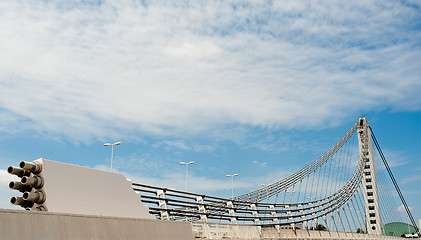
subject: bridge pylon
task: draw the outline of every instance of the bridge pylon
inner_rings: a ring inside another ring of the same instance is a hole
[[[367,233],[371,234],[375,234],[382,235],[382,229],[381,214],[379,200],[378,187],[376,175],[375,166],[373,147],[370,127],[366,118],[360,118],[358,124],[357,130],[358,134],[359,150],[360,159],[364,162],[364,167],[362,181],[364,199],[365,215]]]

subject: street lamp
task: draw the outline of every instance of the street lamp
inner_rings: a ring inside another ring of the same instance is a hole
[[[110,143],[104,143],[104,146],[110,146],[112,147],[111,156],[111,173],[113,170],[113,147],[116,145],[120,145],[123,143],[121,142],[116,142],[112,144]]]
[[[226,177],[231,177],[232,179],[232,198],[233,200],[234,192],[234,181],[233,180],[235,176],[238,176],[238,174],[233,174],[231,175],[226,175]]]
[[[310,203],[314,197],[315,199],[315,196],[310,196],[312,197],[307,197],[307,199],[310,199]]]
[[[186,162],[180,162],[180,165],[186,165],[186,192],[188,192],[188,165],[193,164],[195,163],[193,162],[184,163]]]
[[[293,193],[295,193],[294,189],[293,191],[286,191],[286,193],[291,193],[291,197],[290,204],[292,204],[292,201]]]
[[[187,213],[188,209],[187,203],[188,201],[187,195],[188,189],[188,165],[193,164],[194,164],[194,162],[190,162],[184,163],[186,162],[180,162],[180,165],[185,165],[186,167],[186,200],[185,198],[186,204],[186,221],[188,221]]]

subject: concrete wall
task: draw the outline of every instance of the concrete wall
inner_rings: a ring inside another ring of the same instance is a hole
[[[250,226],[231,224],[208,223],[194,222],[192,223],[194,235],[197,239],[236,239],[258,240],[262,239],[261,237],[261,233],[260,229],[256,226]]]
[[[283,229],[279,232],[274,228],[262,228],[260,229],[256,226],[250,226],[227,224],[208,223],[206,224],[197,222],[193,223],[193,229],[191,223],[131,218],[112,217],[81,215],[71,214],[0,209],[0,239],[15,240],[83,240],[87,239],[92,240],[136,239],[141,240],[186,240],[201,239],[226,239],[249,240],[289,239],[293,240],[300,239],[374,239],[403,239],[395,237],[364,234],[330,232],[324,231],[314,231]]]
[[[249,240],[275,240],[279,239],[298,240],[320,240],[325,239],[334,240],[357,239],[369,239],[373,240],[386,239],[402,239],[397,237],[367,234],[363,234],[339,232],[317,231],[297,230],[295,231],[291,229],[280,229],[280,231],[273,227],[264,227],[259,229],[259,227],[251,225],[239,225],[227,224],[207,223],[193,222],[193,230],[194,234],[197,239],[210,239],[221,240],[226,239]]]
[[[147,205],[141,204],[140,195],[133,191],[131,183],[122,174],[105,171],[43,159],[37,159],[42,163],[43,169],[41,173],[45,181],[43,189],[46,194],[46,200],[44,204],[49,212],[106,216],[117,217],[142,218],[155,219],[149,214]]]
[[[286,229],[280,229],[280,233],[274,228],[263,228],[262,235],[262,239],[309,239],[307,240],[328,239],[340,240],[349,239],[370,239],[374,240],[385,239],[403,239],[400,238],[388,236],[369,234],[362,234],[346,232],[339,232],[317,231],[298,230]]]
[[[70,214],[14,210],[0,209],[0,239],[15,240],[20,240],[24,239],[31,240],[61,240],[96,239],[101,240],[128,239],[151,240],[194,240],[191,224],[183,222],[174,222],[145,219],[94,216]]]

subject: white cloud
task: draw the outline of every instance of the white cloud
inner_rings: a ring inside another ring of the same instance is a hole
[[[176,141],[163,141],[163,143],[169,147],[174,147],[178,149],[185,150],[190,150],[190,146],[189,148],[183,141],[179,140],[174,140]]]
[[[163,169],[160,175],[156,177],[146,177],[144,176],[140,177],[137,173],[135,177],[134,175],[126,172],[122,172],[116,169],[115,168],[114,172],[120,173],[133,182],[138,183],[160,187],[164,187],[172,189],[185,190],[185,174],[180,171],[168,171]],[[193,175],[195,174],[189,173],[189,191],[202,193],[207,192],[212,192],[222,190],[230,189],[231,187],[230,182],[218,179],[219,180]],[[109,171],[109,167],[102,165],[98,165],[93,168],[101,170]]]
[[[414,175],[412,176],[408,176],[402,180],[402,184],[406,184],[414,182],[420,182],[421,180],[421,175]]]
[[[402,205],[398,207],[397,210],[399,212],[406,212],[406,210],[404,206]],[[412,211],[413,209],[413,208],[408,206],[409,210]]]
[[[185,172],[184,168],[177,168],[169,167],[164,163],[150,163],[154,166],[146,166],[141,162],[136,163],[144,168],[141,171],[131,172],[120,171],[116,168],[113,169],[114,172],[121,173],[128,179],[135,183],[140,183],[153,186],[162,187],[179,190],[185,190],[186,184]],[[205,177],[194,172],[189,171],[189,191],[204,194],[219,196],[221,197],[221,191],[231,190],[231,180],[228,178],[219,178]],[[260,188],[262,183],[273,183],[287,176],[291,172],[287,170],[275,171],[260,177],[248,177],[240,176],[235,178],[235,186],[236,192],[240,192],[242,193],[254,190]],[[109,171],[109,166],[103,165],[98,165],[93,168],[101,170]],[[152,176],[145,173],[147,172],[154,172]]]
[[[8,186],[10,181],[17,181],[20,179],[17,176],[9,174],[6,170],[0,169],[0,185],[3,185]]]
[[[8,186],[10,181],[19,181],[19,179],[17,176],[9,174],[6,170],[0,169],[0,208],[11,209],[23,209],[19,207],[11,204],[10,201],[11,197],[16,196],[20,194],[18,191],[10,189]]]
[[[264,167],[267,165],[267,162],[260,162],[255,160],[253,161],[252,162],[252,163],[259,166]]]
[[[156,1],[144,4],[129,1],[107,2],[96,5],[68,2],[36,2],[14,1],[1,3],[1,8],[5,10],[0,19],[1,56],[0,65],[0,131],[10,133],[31,129],[44,133],[55,134],[80,141],[123,135],[132,137],[138,133],[184,136],[202,134],[218,138],[234,138],[242,135],[242,128],[233,128],[232,124],[281,128],[296,128],[333,125],[340,119],[355,115],[355,111],[378,109],[420,110],[421,100],[418,96],[421,86],[419,65],[421,50],[417,41],[421,31],[405,27],[417,16],[417,10],[395,1],[383,1],[379,3],[360,1],[339,4],[333,1],[312,3],[292,1],[272,6],[262,2],[247,1],[240,3],[233,1],[192,2],[181,4]]]
[[[404,152],[395,151],[391,151],[386,149],[387,150],[382,150],[389,166],[391,169],[395,168],[408,164],[408,158]],[[381,169],[385,169],[384,164],[381,159],[379,155],[376,156],[377,160],[377,164],[379,164],[381,165]]]
[[[1,208],[6,209],[15,209],[22,210],[24,209],[19,206],[17,206],[10,203],[10,199],[14,196],[18,196],[20,195],[19,192],[9,189],[8,184],[7,186],[1,185],[0,186],[0,210]]]

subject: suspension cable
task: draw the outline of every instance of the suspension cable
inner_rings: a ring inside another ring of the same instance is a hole
[[[370,129],[372,138],[380,155],[383,162],[395,187],[407,213],[410,220],[413,225],[414,226],[417,233],[418,237],[421,237],[421,233],[419,233],[419,228],[418,228],[414,219],[406,202],[403,196],[391,170],[381,149],[378,142],[377,141],[372,129],[369,127]]]

